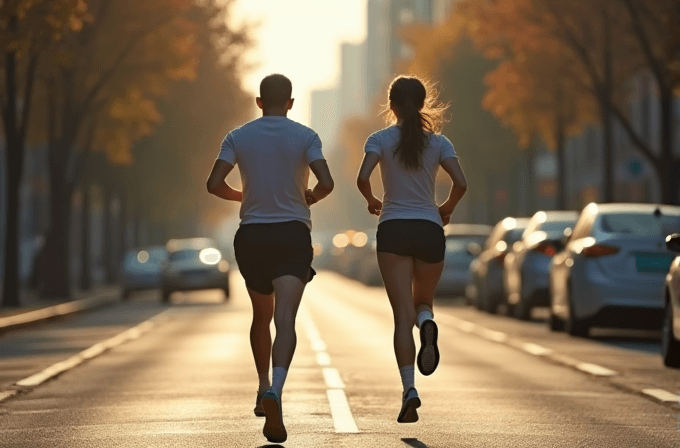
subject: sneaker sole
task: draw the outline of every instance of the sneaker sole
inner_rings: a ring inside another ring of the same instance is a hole
[[[423,326],[420,331],[421,347],[418,354],[417,363],[420,371],[423,375],[428,376],[432,374],[436,369],[440,360],[440,355],[437,344],[438,336],[438,327],[434,321],[429,320],[423,323]]]
[[[263,433],[269,442],[276,443],[281,443],[286,441],[287,437],[287,433],[283,421],[280,408],[278,403],[275,399],[268,397],[264,397],[262,401],[262,407],[263,407],[266,419],[263,430]]]
[[[413,397],[405,402],[399,415],[397,421],[399,423],[413,423],[418,422],[419,418],[417,410],[421,405],[421,401],[419,397]]]

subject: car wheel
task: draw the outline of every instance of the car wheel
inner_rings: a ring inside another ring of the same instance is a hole
[[[161,297],[162,303],[169,303],[170,301],[170,296],[172,292],[173,291],[163,289],[162,292],[162,299]]]
[[[497,298],[490,294],[489,293],[486,297],[484,307],[484,311],[485,311],[490,314],[496,314],[498,306],[498,302]]]
[[[680,341],[675,338],[673,327],[673,308],[669,299],[666,304],[662,332],[661,350],[664,364],[669,367],[680,367]]]
[[[565,323],[565,330],[568,334],[572,336],[583,337],[588,337],[590,328],[587,321],[583,319],[579,319],[575,318],[572,296],[571,295],[571,287],[567,291],[567,298],[569,305],[569,315]]]
[[[131,293],[131,291],[127,290],[123,290],[121,294],[121,297],[122,301],[126,301],[130,299]]]
[[[531,315],[531,308],[527,302],[524,294],[523,287],[524,282],[522,278],[522,286],[520,286],[519,299],[518,303],[514,307],[513,313],[514,317],[520,320],[526,321],[530,319]]]
[[[559,318],[553,314],[552,309],[550,312],[549,320],[549,324],[550,330],[556,332],[560,331],[564,331],[564,325],[565,327],[564,321],[563,321]]]

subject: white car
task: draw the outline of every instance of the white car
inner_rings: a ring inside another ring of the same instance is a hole
[[[471,280],[470,265],[474,258],[481,253],[482,246],[492,231],[492,226],[476,224],[449,224],[444,227],[446,242],[446,250],[443,271],[436,292],[436,296],[465,296],[467,287]]]
[[[550,261],[555,254],[563,249],[564,232],[568,228],[572,228],[578,218],[578,213],[573,211],[539,211],[533,216],[523,234],[521,240],[514,243],[504,261],[504,283],[506,295],[506,306],[507,314],[522,320],[528,320],[531,316],[531,311],[535,306],[549,306],[549,296],[548,289]]]
[[[680,367],[680,256],[674,260],[666,277],[665,302],[665,308],[664,321],[662,329],[662,343],[661,345],[664,364],[669,367]],[[680,232],[668,236],[666,240],[666,245],[668,249],[680,255]]]
[[[223,259],[222,255],[214,241],[207,238],[192,238],[188,239],[174,239],[169,241],[166,246],[168,255],[162,274],[162,302],[168,302],[172,292],[177,291],[212,289],[222,289],[226,297],[229,297],[229,263]]]
[[[152,246],[154,247],[139,248],[128,251],[123,259],[121,284],[122,288],[122,296],[123,300],[127,300],[133,292],[138,291],[161,288],[161,273],[164,262],[167,256],[167,252],[165,246]]]
[[[550,326],[554,331],[564,328],[572,335],[587,336],[591,327],[604,327],[660,329],[664,310],[662,293],[666,276],[675,255],[665,247],[665,236],[680,229],[680,206],[659,206],[651,204],[592,204],[584,208],[563,251],[553,257],[550,274],[551,308]]]

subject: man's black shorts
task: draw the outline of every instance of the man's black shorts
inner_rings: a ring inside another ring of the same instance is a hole
[[[377,231],[377,251],[393,253],[399,255],[412,257],[428,263],[437,263],[444,260],[445,252],[445,236],[442,226],[432,221],[417,219],[392,219],[379,223]]]
[[[287,275],[295,276],[305,283],[310,282],[316,272],[310,267],[313,257],[310,232],[307,226],[298,220],[278,223],[241,225],[237,231],[234,240],[235,257],[240,271],[248,288],[261,294],[269,295],[274,292],[272,281],[279,277]]]

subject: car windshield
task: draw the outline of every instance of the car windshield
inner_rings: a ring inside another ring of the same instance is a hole
[[[194,249],[185,249],[181,250],[170,253],[169,260],[173,262],[179,261],[183,261],[193,259],[198,257],[198,251]]]
[[[561,236],[566,228],[574,226],[575,222],[573,221],[549,221],[542,224],[539,229],[544,232],[551,236],[555,236],[556,235]]]
[[[616,214],[601,215],[600,228],[605,232],[615,234],[622,234],[638,236],[663,236],[680,231],[680,216],[676,215],[663,215],[658,217],[651,214],[641,213],[616,213]]]

